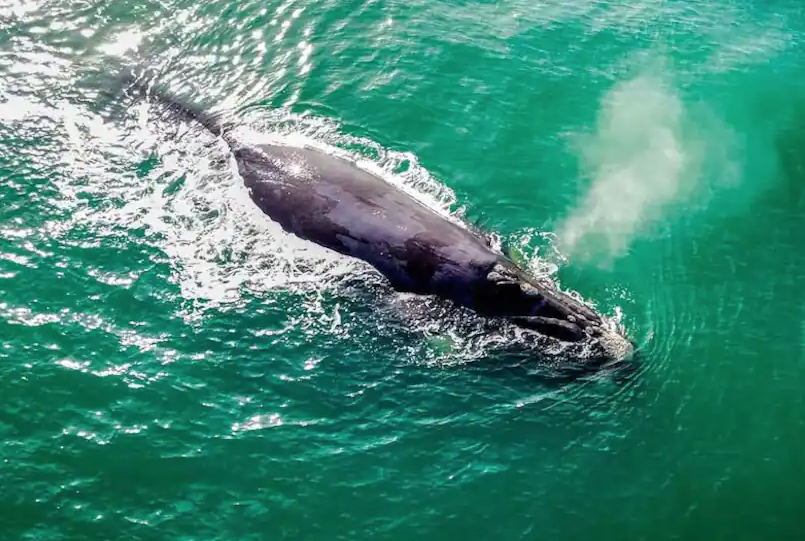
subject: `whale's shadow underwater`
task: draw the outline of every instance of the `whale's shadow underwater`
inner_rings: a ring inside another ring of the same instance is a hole
[[[604,317],[560,289],[549,279],[530,276],[506,255],[495,250],[487,238],[475,229],[453,223],[388,182],[348,161],[311,148],[245,143],[233,134],[234,123],[220,119],[127,75],[122,89],[136,99],[152,98],[168,114],[183,121],[196,122],[226,142],[252,200],[262,212],[288,232],[341,254],[362,260],[379,271],[394,291],[434,297],[486,319],[492,325],[513,325],[536,336],[530,347],[520,342],[511,348],[500,348],[494,357],[515,360],[544,353],[548,344],[561,344],[566,364],[587,369],[608,367],[631,358],[635,350],[632,342],[611,327]]]

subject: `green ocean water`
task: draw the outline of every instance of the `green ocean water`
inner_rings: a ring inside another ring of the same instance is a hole
[[[805,495],[805,269],[805,4],[796,0],[475,1],[192,1],[0,0],[0,540],[548,539],[565,540],[801,540]],[[253,136],[315,144],[330,152],[343,152],[439,209],[495,232],[535,272],[548,272],[624,326],[641,348],[639,367],[626,379],[595,377],[558,382],[542,376],[542,367],[501,365],[489,351],[495,340],[428,300],[356,295],[353,280],[384,286],[371,270],[287,236],[253,207],[221,142],[110,91],[124,66],[149,67],[176,94],[215,110],[231,110]]]

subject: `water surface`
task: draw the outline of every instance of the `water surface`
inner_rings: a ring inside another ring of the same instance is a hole
[[[792,1],[545,1],[158,1],[0,0],[0,459],[0,539],[505,539],[800,540],[805,436],[803,391],[805,171],[804,7]],[[495,231],[534,272],[547,272],[626,326],[644,350],[638,377],[552,383],[521,370],[498,369],[486,354],[493,340],[427,303],[408,313],[402,301],[380,295],[376,304],[355,293],[352,279],[383,285],[369,269],[287,236],[252,206],[220,141],[110,91],[120,68],[147,65],[166,88],[214,110],[232,110],[254,136],[306,142],[354,158],[441,211]]]

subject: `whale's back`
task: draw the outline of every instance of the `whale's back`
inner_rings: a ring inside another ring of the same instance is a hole
[[[482,278],[498,257],[477,235],[445,218],[416,199],[375,175],[345,160],[312,149],[266,145],[253,148],[241,148],[235,152],[240,171],[252,198],[263,212],[281,224],[284,229],[300,237],[368,262],[384,273],[398,289],[416,292],[442,292],[458,281],[458,291],[466,295],[466,282]]]

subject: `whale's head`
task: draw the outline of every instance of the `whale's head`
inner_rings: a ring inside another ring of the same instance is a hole
[[[494,265],[476,290],[474,304],[480,314],[504,317],[522,328],[533,330],[545,336],[564,342],[588,345],[587,351],[600,361],[609,364],[622,360],[633,354],[634,346],[629,340],[610,327],[603,317],[559,288],[549,279],[536,280],[505,259]]]

